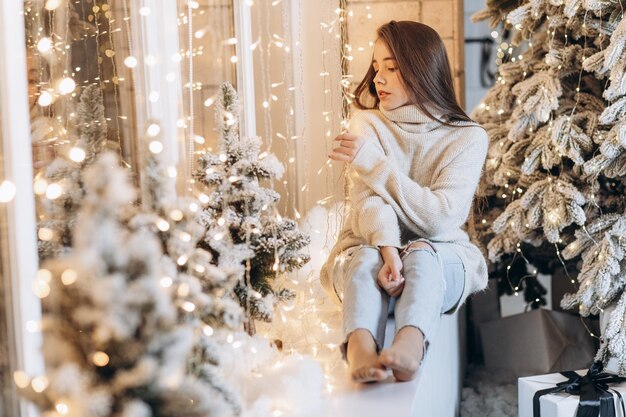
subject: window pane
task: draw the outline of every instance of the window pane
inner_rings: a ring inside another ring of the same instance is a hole
[[[179,30],[182,55],[181,68],[183,84],[183,107],[187,122],[186,136],[187,155],[190,151],[216,150],[218,136],[216,131],[214,107],[212,104],[219,85],[227,80],[236,87],[236,72],[237,68],[233,9],[233,0],[205,0],[194,2],[194,8],[189,10],[187,1],[178,0],[179,12]],[[189,136],[192,127],[194,136],[200,136],[191,142]],[[189,126],[189,119],[193,115],[193,126]]]
[[[80,201],[79,185],[66,172],[74,161],[79,162],[106,149],[117,153],[125,165],[131,169],[138,186],[140,159],[139,150],[138,119],[145,120],[148,106],[155,97],[143,93],[144,66],[159,65],[147,56],[131,56],[143,43],[146,37],[139,33],[143,17],[138,9],[141,3],[127,0],[110,0],[106,1],[78,0],[57,2],[28,0],[24,2],[27,66],[33,166],[39,229],[39,254],[42,259],[58,255],[63,248],[71,245],[68,215]],[[58,185],[56,196],[49,196],[50,185]],[[57,197],[56,203],[50,202]]]
[[[68,2],[58,2],[58,7],[48,10],[50,2],[25,1],[26,44],[32,143],[35,175],[42,172],[56,156],[68,153],[86,129],[83,122],[90,115],[81,114],[79,105],[83,92],[92,85],[96,88],[104,109],[105,123],[101,130],[106,142],[106,148],[116,151],[129,166],[136,166],[137,159],[132,130],[135,108],[132,74],[124,62],[128,55],[131,24],[125,4],[135,3],[120,1],[98,2],[91,0],[80,0]]]

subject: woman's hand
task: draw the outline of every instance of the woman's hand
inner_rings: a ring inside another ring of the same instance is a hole
[[[378,275],[377,281],[381,288],[391,297],[397,297],[402,293],[404,286],[404,278],[401,274],[402,266],[402,262],[397,248],[388,246],[388,247],[381,247],[381,253],[383,257],[384,264]]]
[[[337,147],[333,149],[332,153],[328,155],[330,159],[347,163],[351,163],[364,142],[364,138],[355,135],[348,132],[338,135],[334,140],[339,142]]]

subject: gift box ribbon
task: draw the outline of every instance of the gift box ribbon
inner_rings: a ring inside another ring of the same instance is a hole
[[[626,381],[626,377],[622,377],[606,373],[602,373],[603,366],[601,362],[595,362],[590,368],[587,374],[583,376],[573,371],[560,372],[568,380],[558,383],[555,387],[537,391],[533,398],[533,417],[540,417],[540,397],[547,394],[559,393],[564,391],[572,395],[576,395],[580,396],[580,400],[575,417],[616,417],[615,406],[613,396],[610,391],[615,392],[619,399],[622,410],[622,416],[626,416],[626,411],[623,399],[620,393],[609,388],[609,384],[616,383],[620,383]]]

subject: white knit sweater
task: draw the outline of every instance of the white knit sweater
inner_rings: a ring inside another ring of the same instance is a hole
[[[366,138],[365,143],[357,153],[349,168],[349,196],[348,213],[338,239],[321,271],[321,283],[329,293],[336,296],[330,275],[341,252],[351,247],[360,245],[401,247],[420,236],[434,242],[435,249],[447,247],[459,256],[465,266],[465,285],[459,307],[471,293],[484,289],[487,283],[487,267],[482,253],[469,239],[464,229],[486,157],[489,138],[479,125],[469,122],[454,122],[455,127],[446,126],[429,118],[415,105],[407,105],[390,111],[382,109],[357,112],[350,122],[350,132]]]

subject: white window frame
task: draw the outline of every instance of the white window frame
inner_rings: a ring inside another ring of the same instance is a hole
[[[15,351],[15,358],[11,358],[16,368],[34,376],[43,374],[44,370],[43,356],[41,350],[41,332],[27,332],[27,323],[41,323],[41,303],[32,290],[32,285],[38,269],[38,260],[36,236],[36,222],[32,181],[32,164],[28,99],[23,2],[18,0],[0,1],[0,105],[2,121],[2,148],[4,163],[4,179],[12,181],[18,190],[13,200],[6,204],[7,220],[6,226],[9,264],[10,278],[12,300],[14,308],[12,320],[14,329]],[[35,417],[39,415],[35,407],[20,399],[20,411],[22,417]]]
[[[234,21],[235,35],[237,39],[236,49],[237,63],[237,87],[242,113],[240,119],[240,130],[241,134],[247,137],[252,137],[256,136],[256,121],[255,98],[254,71],[254,66],[252,48],[252,32],[251,7],[246,0],[233,0]]]
[[[176,167],[180,174],[178,177],[184,179],[185,175],[185,129],[176,125],[182,112],[182,93],[180,61],[173,59],[180,49],[177,19],[177,5],[175,1],[167,0],[146,0],[134,1],[126,0],[129,7],[132,47],[129,54],[137,58],[140,63],[133,71],[136,100],[142,103],[137,107],[134,131],[137,143],[136,147],[138,154],[137,160],[140,165],[145,163],[145,145],[143,141],[147,140],[146,132],[149,124],[158,123],[160,127],[160,139],[163,145],[162,153],[167,166]],[[147,99],[152,91],[159,93],[159,99],[154,102]],[[144,199],[147,198],[143,177],[140,181]],[[150,56],[155,59],[155,65],[148,65],[145,59]],[[168,74],[174,74],[174,81],[167,81]],[[144,16],[138,11],[142,8],[149,10]]]

